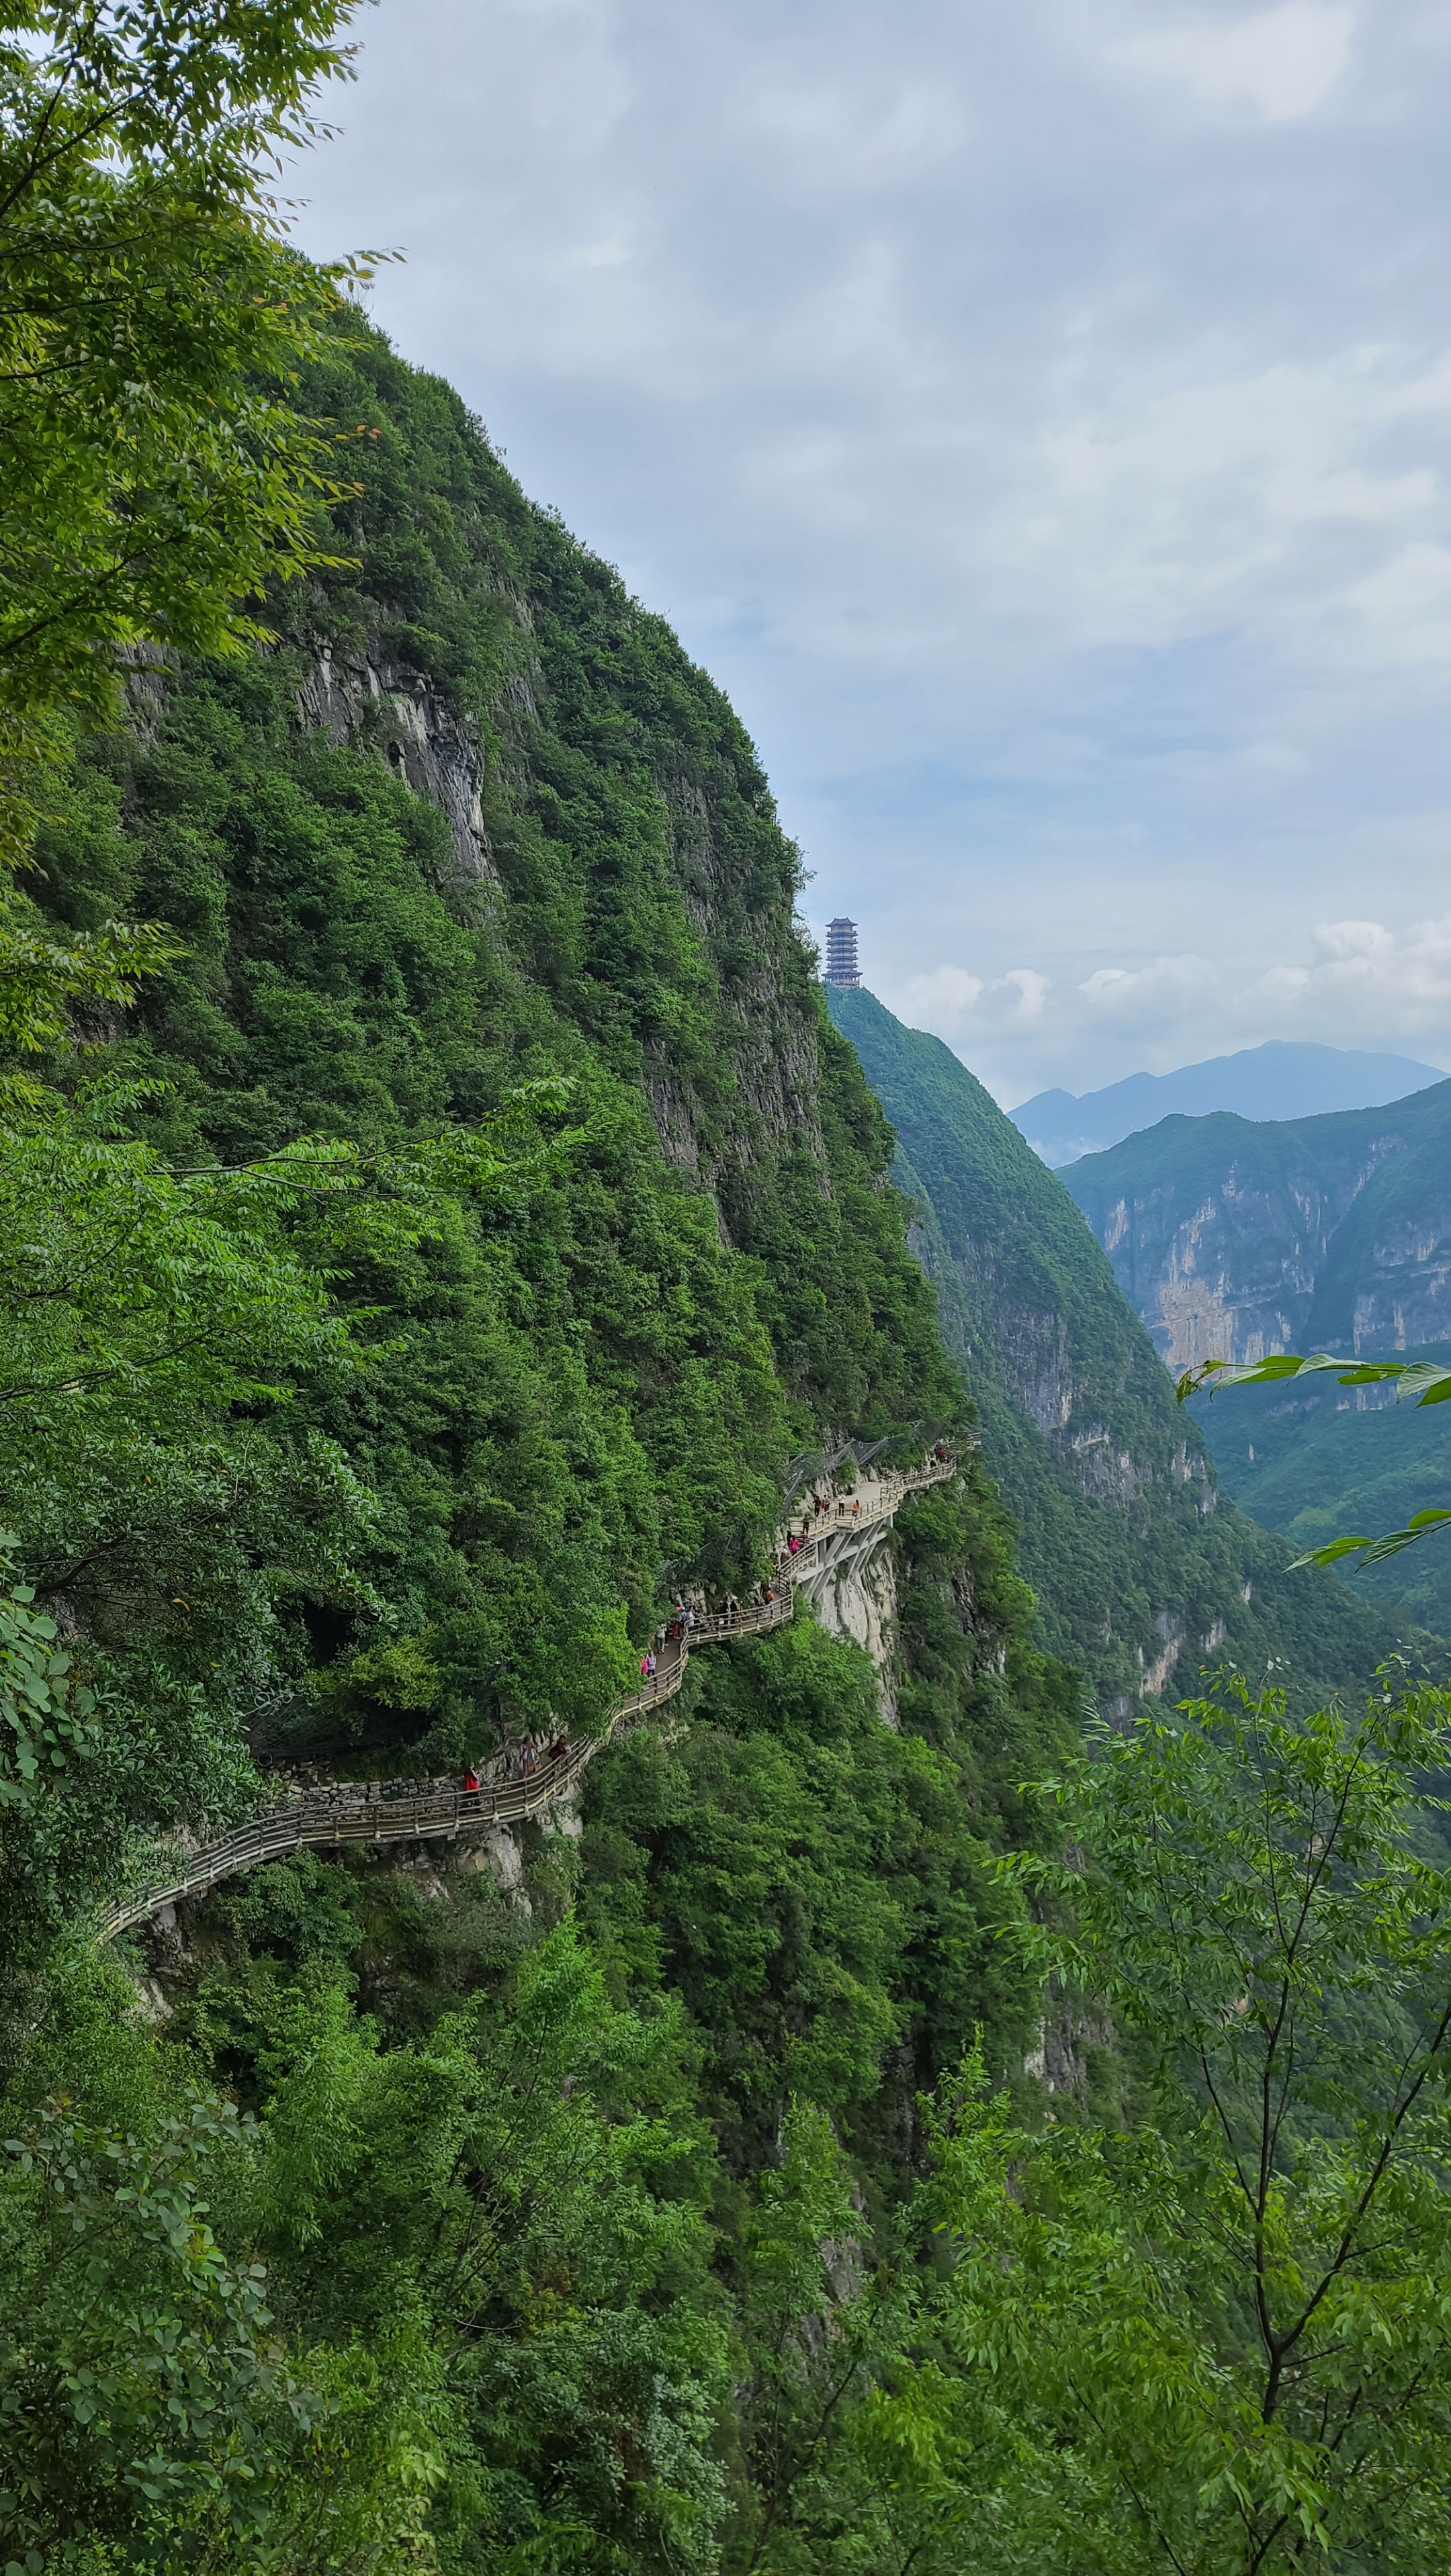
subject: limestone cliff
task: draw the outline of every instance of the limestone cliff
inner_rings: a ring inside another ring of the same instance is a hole
[[[1117,1281],[1172,1370],[1194,1367],[1209,1358],[1248,1360],[1292,1348],[1390,1352],[1437,1341],[1451,1329],[1451,1085],[1445,1082],[1391,1106],[1287,1122],[1252,1122],[1226,1113],[1200,1119],[1174,1118],[1070,1167],[1061,1177],[1107,1253]]]

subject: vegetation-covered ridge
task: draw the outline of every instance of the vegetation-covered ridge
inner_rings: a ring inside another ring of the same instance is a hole
[[[364,427],[362,485],[338,532],[361,567],[283,601],[283,642],[250,664],[178,664],[142,693],[142,724],[88,750],[68,810],[43,836],[46,904],[69,925],[138,912],[172,924],[186,950],[107,1044],[107,1074],[131,1086],[139,1135],[173,1167],[244,1160],[317,1132],[376,1153],[495,1114],[535,1079],[567,1081],[570,1148],[509,1212],[454,1197],[429,1239],[361,1254],[337,1292],[369,1357],[360,1382],[313,1381],[252,1427],[250,1456],[296,1479],[308,1440],[337,1443],[370,1500],[350,1583],[321,1582],[239,1496],[224,1577],[184,1436],[98,1491],[83,1529],[54,1494],[35,1494],[21,1537],[35,1577],[165,1683],[339,1746],[416,1735],[427,1758],[465,1759],[545,1713],[601,1718],[675,1582],[748,1578],[775,1523],[789,1455],[947,1425],[962,1407],[887,1177],[891,1138],[847,1050],[823,1023],[809,958],[791,926],[797,867],[749,745],[722,698],[607,571],[523,498],[449,389],[402,366],[361,322],[349,319],[306,401]],[[447,813],[398,774],[420,707],[437,741],[476,763],[480,864],[464,876]],[[324,649],[395,684],[359,694],[347,739],[304,720]],[[217,1621],[254,1639],[243,1675],[215,1654]]]
[[[1038,2026],[1036,1980],[1004,1945],[994,1854],[1049,1832],[1022,1785],[1072,1742],[1077,1684],[1036,1649],[1007,1524],[970,1445],[956,1483],[915,1498],[897,1519],[897,1731],[883,1726],[870,1660],[803,1617],[689,1672],[667,1732],[642,1727],[587,1774],[579,1835],[526,1827],[482,1869],[298,1853],[186,1907],[145,1956],[153,2029],[136,2021],[133,1971],[75,1957],[66,1933],[153,1835],[216,1832],[254,1808],[258,1754],[360,1775],[461,1767],[526,1731],[599,1730],[678,1585],[741,1589],[762,1567],[785,1489],[845,1446],[907,1461],[967,1417],[890,1178],[891,1132],[825,1012],[792,911],[798,868],[749,745],[721,696],[610,573],[521,495],[458,400],[347,314],[299,399],[358,430],[361,490],[340,510],[334,566],[268,609],[278,640],[247,660],[170,657],[132,682],[130,723],[86,741],[49,803],[35,892],[59,932],[149,917],[177,944],[129,1007],[111,999],[7,1106],[13,1323],[0,1461],[16,1563],[5,1650],[33,1679],[35,1716],[1,1821],[7,2133],[24,2144],[2,2212],[23,2304],[2,2319],[38,2433],[0,2507],[8,2547],[121,2552],[117,2564],[357,2565],[710,2567],[795,2521],[797,2397],[779,2358],[823,2300],[822,2237],[886,2253],[921,2144],[917,2098],[973,2041],[1016,2083]],[[45,2270],[52,2236],[91,2270]]]
[[[1446,1337],[1451,1198],[1448,1189],[1451,1083],[1443,1082],[1382,1107],[1280,1121],[1248,1120],[1224,1113],[1202,1118],[1174,1117],[1070,1168],[1065,1184],[1109,1253],[1116,1277],[1175,1371],[1215,1358],[1241,1361],[1284,1349],[1346,1351],[1362,1356],[1433,1344]]]
[[[943,1332],[972,1389],[981,1415],[984,1458],[1018,1520],[1023,1568],[1037,1596],[1046,1644],[1090,1674],[1102,1701],[1131,1700],[1146,1686],[1173,1696],[1224,1657],[1255,1673],[1283,1657],[1312,1688],[1353,1686],[1397,1643],[1395,1622],[1322,1574],[1287,1572],[1293,1553],[1219,1494],[1198,1428],[1176,1409],[1171,1381],[1059,1176],[1047,1171],[988,1093],[940,1040],[905,1028],[867,991],[831,991],[832,1017],[851,1042],[898,1135],[898,1178],[919,1209],[916,1243],[937,1292]]]
[[[1267,1123],[1225,1115],[1172,1119],[1074,1167],[1065,1183],[1108,1250],[1116,1277],[1172,1369],[1195,1368],[1211,1357],[1241,1362],[1291,1350],[1435,1359],[1444,1349],[1451,1208],[1447,1187],[1451,1084],[1441,1083],[1384,1107]],[[1440,1414],[1397,1408],[1392,1389],[1347,1391],[1310,1380],[1258,1396],[1229,1389],[1196,1398],[1194,1410],[1225,1490],[1259,1521],[1309,1550],[1346,1531],[1380,1533],[1451,1501],[1451,1433]],[[1365,1567],[1345,1563],[1343,1578],[1392,1615],[1451,1631],[1451,1557],[1436,1544]]]

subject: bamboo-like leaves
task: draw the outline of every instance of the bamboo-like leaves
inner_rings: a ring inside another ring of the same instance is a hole
[[[1180,1375],[1175,1392],[1179,1403],[1207,1388],[1211,1395],[1231,1386],[1276,1384],[1329,1373],[1343,1386],[1355,1388],[1388,1382],[1395,1383],[1397,1401],[1424,1406],[1451,1400],[1451,1366],[1432,1361],[1354,1360],[1323,1353],[1308,1357],[1278,1353],[1253,1362],[1235,1363],[1212,1359]],[[1451,1522],[1451,1509],[1429,1508],[1414,1514],[1404,1527],[1376,1537],[1347,1533],[1293,1561],[1291,1572],[1310,1566],[1326,1567],[1354,1555],[1366,1566],[1390,1557]]]

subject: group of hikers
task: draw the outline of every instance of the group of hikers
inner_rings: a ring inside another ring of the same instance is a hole
[[[504,1760],[504,1777],[519,1780],[528,1778],[543,1764],[548,1765],[563,1759],[569,1749],[567,1733],[560,1731],[547,1745],[542,1737],[528,1734],[507,1749]],[[465,1796],[481,1796],[482,1784],[477,1766],[470,1764],[464,1773],[463,1792]]]
[[[727,1592],[714,1612],[706,1608],[698,1609],[678,1595],[669,1615],[657,1631],[652,1646],[642,1654],[640,1664],[642,1681],[653,1678],[659,1667],[659,1654],[673,1648],[683,1648],[700,1617],[710,1621],[737,1619],[744,1615],[741,1600],[732,1592]],[[758,1585],[746,1606],[747,1611],[772,1603],[777,1598],[774,1586],[767,1580]]]

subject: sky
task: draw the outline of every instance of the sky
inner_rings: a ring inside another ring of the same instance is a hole
[[[1277,1037],[1392,1049],[1451,1069],[1451,17],[1446,0],[651,0],[381,0],[358,18],[358,82],[325,101],[339,132],[297,167],[298,237],[315,254],[391,249],[370,306],[403,355],[455,383],[523,483],[673,625],[749,727],[807,867],[806,918],[857,917],[865,982],[904,1019],[942,1035],[1008,1105],[1052,1084],[1077,1092]]]

